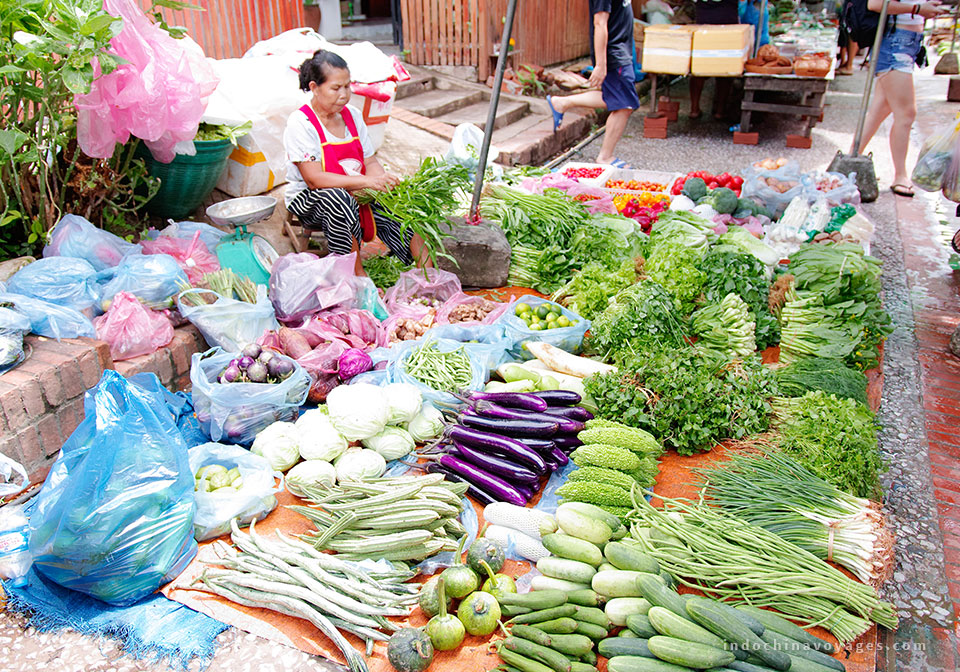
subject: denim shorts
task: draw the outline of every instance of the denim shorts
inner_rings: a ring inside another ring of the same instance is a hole
[[[640,105],[639,97],[636,91],[633,64],[609,69],[601,86],[602,99],[610,112],[622,109],[638,109]]]
[[[923,34],[903,29],[895,29],[894,31],[884,34],[878,54],[875,74],[880,75],[890,71],[897,71],[909,73],[913,73],[916,57],[922,44]]]

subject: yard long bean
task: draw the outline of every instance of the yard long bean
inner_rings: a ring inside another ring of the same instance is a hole
[[[470,358],[466,353],[463,346],[447,351],[441,351],[434,340],[412,349],[403,365],[406,372],[420,382],[434,389],[449,392],[456,392],[470,386],[473,380]]]

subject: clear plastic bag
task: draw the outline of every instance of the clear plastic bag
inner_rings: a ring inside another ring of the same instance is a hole
[[[56,339],[86,337],[95,338],[96,334],[92,321],[79,312],[71,308],[54,304],[35,298],[9,292],[0,294],[0,303],[7,303],[12,304],[15,311],[27,317],[30,323],[29,331],[38,335]]]
[[[925,140],[918,156],[917,162],[912,172],[911,179],[914,185],[925,191],[934,192],[941,189],[950,164],[954,146],[960,134],[960,121],[942,129]]]
[[[541,341],[570,352],[576,353],[581,347],[584,335],[590,329],[590,321],[556,303],[537,297],[528,295],[520,298],[514,305],[514,309],[506,312],[496,322],[504,327],[506,338],[512,343],[507,353],[515,359],[525,361],[534,357],[523,347],[523,343],[528,340]],[[516,304],[527,303],[535,310],[542,304],[547,304],[570,320],[572,326],[537,331],[531,330],[528,325],[515,314]]]
[[[451,142],[444,156],[444,161],[449,164],[460,165],[468,169],[471,181],[473,180],[479,163],[479,155],[484,136],[482,130],[472,123],[462,123],[455,127]],[[499,153],[498,149],[491,146],[488,153],[487,168],[493,168],[496,180],[502,175],[502,169],[494,163]]]
[[[101,306],[104,311],[108,310],[113,298],[120,292],[126,292],[135,296],[148,306],[159,310],[173,306],[173,299],[188,282],[186,274],[182,271],[176,259],[166,254],[145,254],[125,257],[117,267],[100,275],[111,277],[103,289]]]
[[[958,135],[954,142],[953,150],[949,164],[943,178],[942,189],[942,193],[945,198],[950,201],[960,203],[960,135]]]
[[[0,307],[0,374],[12,368],[22,362],[26,358],[23,343],[23,338],[25,334],[30,332],[31,326],[30,319],[24,314],[12,308]]]
[[[451,272],[435,269],[412,269],[402,273],[396,284],[385,291],[384,300],[388,311],[392,316],[399,308],[415,304],[421,304],[429,307],[438,308],[451,297],[461,292],[461,285],[458,277]]]
[[[259,522],[277,507],[277,500],[275,495],[283,489],[283,474],[272,470],[266,458],[251,453],[244,448],[216,443],[206,443],[189,449],[189,465],[191,474],[195,475],[201,467],[214,464],[223,466],[228,469],[237,468],[243,480],[242,486],[237,493],[223,494],[198,491],[194,493],[197,508],[194,517],[194,536],[198,542],[229,534],[231,529],[231,521],[236,518],[240,527],[249,526],[251,521]],[[280,479],[279,487],[274,479]]]
[[[811,202],[816,201],[820,196],[824,197],[829,205],[833,207],[844,204],[857,204],[861,202],[859,189],[856,184],[856,173],[852,172],[847,175],[834,172],[825,172],[823,173],[812,173],[801,175],[801,180],[804,186],[804,193]],[[832,188],[823,190],[817,188],[818,183],[828,181],[836,185]]]
[[[170,224],[158,232],[160,236],[164,236],[181,239],[191,240],[196,232],[200,232],[200,239],[211,253],[216,254],[216,248],[223,238],[230,234],[204,222],[187,221],[175,222],[169,220]]]
[[[415,340],[423,336],[435,324],[437,311],[433,308],[423,305],[406,305],[397,307],[395,312],[382,322],[378,344],[382,347],[390,347],[393,343]]]
[[[40,259],[22,268],[9,278],[7,285],[8,291],[43,300],[52,303],[72,308],[91,318],[100,313],[99,306],[101,288],[97,283],[97,272],[91,264],[83,259],[71,257],[51,257]]]
[[[466,325],[454,324],[438,325],[434,327],[427,333],[427,337],[455,341],[462,343],[467,345],[471,358],[476,357],[483,358],[487,369],[487,378],[498,366],[512,359],[507,353],[513,347],[514,342],[506,336],[503,324],[481,325],[473,323]]]
[[[53,257],[57,256],[83,258],[99,272],[117,266],[123,257],[132,254],[139,254],[143,251],[140,245],[132,244],[113,234],[98,228],[81,216],[70,214],[63,216],[50,233],[50,243],[43,248],[43,257]]]
[[[217,258],[200,239],[200,231],[196,231],[191,239],[176,238],[162,235],[154,240],[146,240],[141,243],[145,255],[164,254],[174,257],[192,285],[200,283],[206,273],[215,272],[221,268]]]
[[[116,361],[120,361],[152,353],[170,343],[174,336],[174,329],[169,319],[162,313],[153,311],[146,307],[135,297],[125,292],[121,292],[115,296],[107,313],[94,319],[94,325],[98,338],[109,345],[112,358]]]
[[[461,292],[454,295],[447,299],[437,311],[436,320],[437,324],[458,324],[462,325],[491,324],[495,323],[499,317],[509,310],[513,309],[514,302],[512,301],[506,303],[493,301],[479,296],[468,295]],[[462,306],[466,307],[483,305],[485,303],[492,303],[496,306],[481,320],[471,320],[454,322],[450,322],[451,312]]]
[[[19,493],[29,485],[29,478],[25,468],[20,463],[5,455],[0,452],[0,497],[5,497]],[[19,476],[19,484],[14,481],[15,476]]]
[[[257,302],[254,304],[221,296],[212,290],[202,289],[188,289],[177,296],[177,306],[182,316],[196,326],[210,347],[219,347],[228,352],[238,352],[245,346],[258,340],[265,332],[279,328],[273,305],[267,297],[265,287],[257,286]],[[198,294],[212,294],[218,298],[214,303],[192,306],[183,302],[183,297]]]
[[[9,505],[3,508],[3,516],[0,516],[0,579],[7,581],[14,587],[21,587],[26,585],[27,581],[26,577],[32,564],[32,557],[29,551],[29,521],[25,511],[27,504]]]
[[[357,277],[354,273],[356,253],[344,255],[330,255],[320,258],[310,252],[284,255],[273,266],[269,284],[269,295],[279,321],[297,327],[309,316],[332,308],[345,309],[357,308],[370,311],[379,319],[386,318],[386,312],[375,287],[370,279]]]
[[[204,353],[196,353],[192,355],[190,375],[194,405],[200,425],[213,441],[249,445],[260,431],[276,421],[291,421],[297,417],[298,409],[306,400],[311,381],[310,377],[301,365],[294,360],[295,372],[280,383],[218,383],[218,377],[236,355],[214,348]],[[289,359],[282,355],[276,356]]]
[[[312,317],[305,321],[301,328],[315,333],[325,340],[339,339],[347,343],[350,347],[364,349],[377,344],[380,337],[380,323],[370,311],[357,309],[339,310],[325,311]]]
[[[750,167],[746,172],[741,194],[741,198],[753,198],[762,204],[775,218],[779,217],[793,198],[802,194],[804,190],[798,164],[792,161],[774,170],[758,170]]]
[[[390,348],[390,358],[387,366],[388,376],[384,383],[406,383],[416,386],[421,392],[424,401],[429,401],[439,405],[447,405],[459,403],[458,399],[448,392],[431,388],[407,373],[405,364],[415,349],[434,343],[442,353],[462,348],[470,359],[471,381],[464,389],[478,391],[482,388],[488,377],[488,356],[484,348],[474,349],[471,344],[465,344],[458,341],[429,337],[416,341],[409,341],[396,344]]]
[[[64,445],[39,493],[30,518],[30,548],[36,569],[58,584],[95,597],[110,604],[125,606],[136,602],[179,574],[196,554],[197,544],[193,537],[194,497],[187,450],[162,398],[124,379],[118,372],[106,370],[98,384],[85,397],[86,416]]]

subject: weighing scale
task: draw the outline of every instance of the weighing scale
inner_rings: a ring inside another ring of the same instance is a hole
[[[228,268],[239,275],[247,277],[256,284],[267,285],[269,281],[271,268],[280,255],[272,245],[263,237],[257,234],[248,232],[247,226],[268,218],[273,214],[277,204],[277,199],[269,196],[255,196],[229,199],[210,206],[206,209],[207,216],[216,224],[223,227],[234,226],[234,233],[224,237],[217,246],[215,251],[222,268]]]

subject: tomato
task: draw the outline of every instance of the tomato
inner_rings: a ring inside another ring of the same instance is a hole
[[[719,183],[715,181],[710,181],[707,186],[710,190],[715,189],[719,187]]]
[[[738,189],[742,187],[744,181],[743,177],[739,176],[733,176],[732,178],[732,182],[734,186]]]

